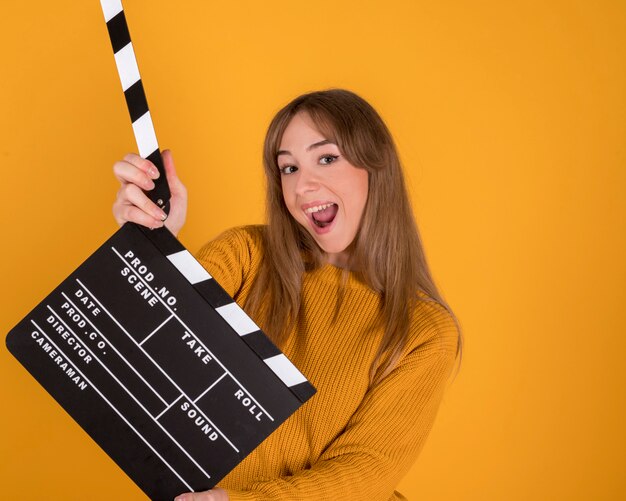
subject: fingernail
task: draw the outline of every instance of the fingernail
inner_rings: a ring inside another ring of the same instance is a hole
[[[165,214],[165,212],[159,209],[158,209],[154,211],[154,217],[158,219],[162,222],[164,222],[167,218],[167,214]]]
[[[157,178],[159,175],[159,173],[157,169],[153,167],[150,167],[149,171],[149,175],[153,178]]]
[[[155,186],[154,182],[151,180],[149,180],[144,183],[144,187],[148,190],[150,190],[154,188]]]

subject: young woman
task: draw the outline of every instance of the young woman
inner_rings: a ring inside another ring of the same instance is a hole
[[[404,183],[399,159],[390,133],[376,111],[360,97],[346,90],[330,90],[302,95],[280,110],[269,126],[264,147],[264,164],[267,181],[267,224],[230,229],[201,249],[197,258],[318,389],[317,393],[210,492],[182,494],[176,500],[379,500],[404,499],[394,488],[415,460],[432,425],[446,383],[460,350],[460,331],[455,317],[440,295],[430,275]],[[144,195],[159,174],[151,163],[132,154],[115,164],[114,171],[122,186],[112,210],[119,225],[130,220],[154,228],[164,224],[176,235],[185,220],[186,190],[176,175],[171,154],[166,150],[163,155],[172,197],[169,219]]]

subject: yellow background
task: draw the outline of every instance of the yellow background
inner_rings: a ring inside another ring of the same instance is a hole
[[[626,498],[626,361],[626,148],[626,3],[616,0],[315,1],[278,0],[226,2],[125,0],[125,6],[160,144],[173,149],[180,173],[191,193],[189,221],[180,238],[192,251],[226,227],[262,221],[263,193],[260,158],[264,130],[276,110],[300,92],[330,87],[347,87],[363,95],[380,111],[397,139],[425,244],[435,277],[465,328],[466,346],[462,370],[449,388],[435,426],[420,458],[399,487],[412,500],[613,500]],[[46,2],[3,2],[0,24],[0,153],[2,217],[0,331],[5,333],[117,229],[109,212],[117,185],[110,172],[113,162],[135,146],[98,0]],[[7,499],[142,499],[143,494],[0,346],[0,498]]]

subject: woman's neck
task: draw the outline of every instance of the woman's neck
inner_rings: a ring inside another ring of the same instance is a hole
[[[336,267],[344,269],[350,269],[350,255],[348,251],[344,251],[337,253],[325,253],[325,263],[329,264]]]

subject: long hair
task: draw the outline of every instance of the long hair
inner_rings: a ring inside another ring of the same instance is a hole
[[[302,274],[323,264],[323,253],[309,233],[294,220],[284,203],[277,157],[284,131],[294,116],[302,112],[308,114],[319,131],[335,143],[348,162],[367,171],[369,180],[369,192],[360,227],[350,248],[349,269],[381,296],[381,324],[385,331],[369,376],[372,382],[378,381],[393,369],[408,339],[411,312],[418,299],[418,290],[444,307],[452,316],[458,327],[456,317],[441,296],[431,276],[407,192],[400,162],[392,136],[380,116],[364,99],[347,90],[333,89],[298,96],[278,112],[270,124],[264,143],[264,167],[267,183],[266,206],[267,227],[263,237],[265,250],[259,273],[246,302],[246,309],[262,323],[265,330],[280,347],[294,327],[300,310]],[[461,348],[460,336],[457,354]]]

